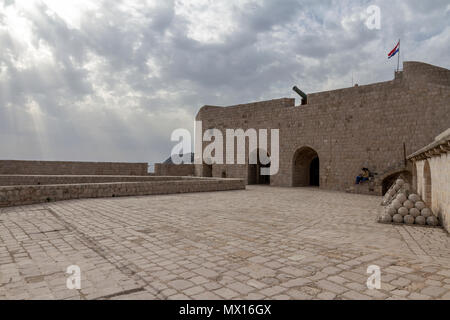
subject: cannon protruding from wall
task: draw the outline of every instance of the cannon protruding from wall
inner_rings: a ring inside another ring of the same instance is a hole
[[[302,99],[301,102],[302,105],[306,105],[307,103],[307,95],[301,90],[296,86],[293,87],[293,91],[294,91],[301,96]]]

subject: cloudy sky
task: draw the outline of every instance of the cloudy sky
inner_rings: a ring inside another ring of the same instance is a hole
[[[178,127],[192,130],[196,112],[203,104],[228,105],[285,97],[296,97],[291,88],[295,83],[308,93],[351,86],[353,72],[356,83],[364,84],[392,79],[396,61],[387,60],[386,54],[395,46],[398,37],[402,39],[402,60],[416,60],[450,68],[450,5],[448,0],[372,1],[318,0],[107,0],[0,0],[0,159],[24,159],[158,162],[167,158],[175,143],[170,141],[171,132]],[[365,23],[368,17],[367,8],[372,5],[379,6],[381,14],[381,29],[369,29]]]

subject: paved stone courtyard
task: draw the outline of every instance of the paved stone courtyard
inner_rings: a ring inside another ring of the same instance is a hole
[[[244,191],[236,191],[139,197],[76,200],[39,205],[0,209],[0,299],[450,299],[450,237],[441,229],[385,225],[375,223],[381,198],[304,188],[299,189],[250,186]],[[369,265],[381,266],[382,290],[369,290],[365,284],[369,276],[366,272]],[[78,265],[81,269],[81,290],[68,290],[66,268],[71,265]]]

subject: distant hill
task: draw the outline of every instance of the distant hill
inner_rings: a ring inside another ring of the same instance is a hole
[[[163,162],[163,164],[173,164],[171,157],[168,158],[168,159]],[[190,156],[191,162],[189,163],[194,163],[194,153],[190,153],[191,158]]]

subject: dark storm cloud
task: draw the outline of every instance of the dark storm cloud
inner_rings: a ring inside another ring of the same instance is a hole
[[[226,105],[283,97],[295,97],[291,90],[293,84],[298,84],[307,92],[350,86],[352,75],[361,84],[392,79],[395,63],[386,59],[387,52],[402,38],[402,58],[449,67],[448,57],[450,34],[448,1],[349,1],[275,0],[255,1],[202,1],[157,1],[147,5],[141,1],[98,1],[61,12],[48,1],[25,2],[0,2],[0,158],[32,158],[73,160],[160,161],[167,157],[173,145],[170,141],[171,131],[182,126],[191,130],[196,111],[204,104]],[[369,30],[365,25],[365,11],[370,4],[380,6],[382,18],[381,30]],[[74,26],[69,16],[76,11],[80,25]]]

